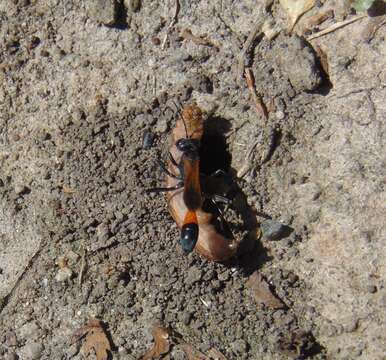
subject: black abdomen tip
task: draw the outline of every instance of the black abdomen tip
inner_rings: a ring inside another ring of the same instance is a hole
[[[188,253],[192,252],[197,242],[198,238],[199,229],[198,224],[194,223],[187,223],[189,224],[184,224],[181,230],[181,235],[180,242],[183,249],[186,253]]]

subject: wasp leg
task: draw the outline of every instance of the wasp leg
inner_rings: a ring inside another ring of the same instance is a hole
[[[223,210],[219,207],[218,203],[219,198],[218,197],[216,201],[214,198],[218,196],[215,195],[210,198],[211,202],[214,204],[217,209],[218,215],[221,220],[219,223],[222,231],[228,230],[234,239],[234,236],[231,230],[230,229],[229,223],[227,221],[224,216],[228,209],[229,209],[229,205],[231,202],[232,201],[228,199],[221,196],[219,197],[223,199],[219,202],[222,202],[225,198],[227,201],[226,205]]]
[[[225,218],[224,216],[227,211],[229,208],[232,202],[230,199],[221,195],[213,194],[210,195],[204,194],[205,199],[206,199],[212,202],[216,209],[221,220],[220,225],[223,231],[224,229],[224,225],[225,223],[229,229],[228,223]],[[223,210],[219,205],[220,203],[225,204],[225,206]]]
[[[217,204],[218,203],[222,203],[226,205],[232,204],[230,203],[233,201],[226,197],[221,195],[214,194],[209,196],[208,195],[208,199],[212,200],[213,202]]]
[[[163,192],[174,191],[179,189],[183,187],[184,185],[184,183],[183,182],[179,182],[179,183],[172,187],[160,187],[148,189],[145,191],[148,193],[158,193]]]
[[[169,157],[169,158],[173,165],[178,168],[180,167],[178,163],[176,161],[171,153],[171,152],[168,153]]]
[[[216,177],[223,176],[225,177],[230,175],[228,174],[224,171],[225,170],[219,169],[217,170],[211,174],[209,175],[212,177]]]
[[[160,160],[158,160],[158,163],[162,170],[163,171],[169,176],[176,179],[181,180],[182,180],[182,176],[180,175],[178,176],[174,174],[166,168],[164,163]]]

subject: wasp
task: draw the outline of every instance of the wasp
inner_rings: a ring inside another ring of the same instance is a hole
[[[204,198],[201,190],[200,159],[200,141],[203,135],[203,111],[194,103],[184,107],[172,133],[172,145],[169,151],[169,159],[166,166],[160,161],[160,166],[167,175],[165,187],[150,189],[151,192],[165,192],[168,202],[169,211],[181,230],[180,243],[185,253],[190,253],[195,249],[198,253],[210,260],[219,261],[225,261],[234,255],[237,248],[235,240],[227,238],[216,230],[215,223],[215,216],[211,213],[205,212],[202,208]]]

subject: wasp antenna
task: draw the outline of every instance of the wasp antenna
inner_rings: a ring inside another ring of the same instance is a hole
[[[181,118],[183,123],[186,135],[186,138],[190,138],[189,134],[188,133],[186,124],[183,113],[182,109],[182,105],[179,101],[178,105],[177,103],[174,99],[173,102],[176,107],[177,114],[178,118]]]
[[[190,138],[188,133],[186,124],[183,113],[181,113],[181,118],[183,122],[184,128],[185,128],[186,138],[188,139]]]

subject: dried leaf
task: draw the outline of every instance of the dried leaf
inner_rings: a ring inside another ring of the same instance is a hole
[[[186,343],[181,346],[181,347],[185,353],[188,359],[189,360],[210,360],[207,356],[196,349],[192,346]]]
[[[314,7],[315,3],[315,0],[279,0],[281,5],[284,9],[289,19],[289,26],[288,28],[291,32],[293,28],[300,16]]]
[[[207,355],[212,359],[217,360],[227,360],[227,358],[218,350],[214,348],[212,348],[208,351]]]
[[[329,75],[329,66],[328,57],[326,51],[320,46],[316,45],[313,47],[317,55],[323,70],[328,77]]]
[[[81,351],[86,359],[92,356],[94,352],[97,360],[107,360],[111,349],[110,341],[108,339],[105,332],[101,321],[96,319],[91,319],[88,324],[81,328],[76,331],[74,335],[76,341],[79,341],[82,337],[86,336],[85,341],[82,346]]]
[[[152,329],[152,334],[154,338],[154,344],[152,348],[146,353],[142,356],[141,360],[150,360],[158,357],[169,352],[170,350],[170,331],[167,329],[163,327],[159,326],[154,326]]]
[[[304,34],[306,33],[327,20],[333,17],[334,13],[332,9],[326,9],[328,10],[321,11],[312,16],[309,17],[304,21],[302,33]]]
[[[204,36],[198,36],[194,35],[190,29],[189,29],[186,28],[181,31],[180,36],[184,39],[192,42],[198,45],[210,46],[216,47],[218,50],[219,46],[216,45],[211,41]]]
[[[63,257],[58,258],[57,263],[58,267],[62,269],[63,268],[64,268],[68,267],[68,259],[66,257],[62,256]]]
[[[270,308],[277,309],[284,308],[285,304],[273,294],[268,284],[264,279],[260,273],[254,272],[249,278],[247,282],[247,286],[251,289],[253,296],[257,303],[263,304]]]
[[[68,194],[72,194],[76,192],[76,190],[68,186],[64,185],[62,187],[63,192]]]

